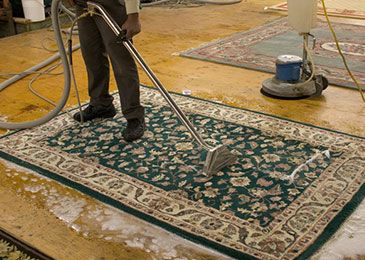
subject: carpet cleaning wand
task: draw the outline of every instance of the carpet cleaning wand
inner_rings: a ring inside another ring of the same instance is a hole
[[[209,176],[216,173],[225,167],[235,162],[237,157],[231,153],[225,145],[221,145],[214,147],[207,144],[183,112],[174,101],[162,84],[149,67],[131,42],[131,41],[125,38],[125,33],[115,21],[110,16],[102,6],[93,2],[87,2],[89,12],[96,13],[100,15],[115,34],[120,41],[127,49],[139,64],[160,92],[164,98],[183,124],[202,148],[207,152],[204,164],[203,172]]]

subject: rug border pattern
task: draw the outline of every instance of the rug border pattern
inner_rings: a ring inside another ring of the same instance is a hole
[[[346,18],[365,19],[365,12],[357,11],[359,13],[352,13],[354,12],[348,13],[344,13],[340,11],[344,9],[341,9],[331,8],[327,7],[327,12],[329,16],[343,17]],[[287,2],[283,2],[269,7],[270,10],[275,10],[288,12]],[[324,15],[324,11],[322,6],[319,6],[317,13],[323,15]]]
[[[228,61],[223,58],[218,57],[210,58],[200,54],[199,51],[215,46],[219,46],[237,39],[245,38],[245,43],[242,43],[242,46],[248,47],[274,36],[287,32],[290,27],[287,23],[287,17],[283,17],[255,28],[246,31],[235,33],[226,37],[206,43],[200,45],[181,52],[179,56],[183,57],[205,61],[220,64],[228,65],[236,67],[250,69],[270,73],[275,73],[275,58],[268,59],[266,55],[245,52],[241,53],[245,55],[245,60],[241,61]],[[330,80],[330,84],[333,85],[355,89],[358,89],[352,79],[344,68],[329,67],[324,65],[316,66],[316,73],[324,75]],[[364,74],[358,71],[352,71],[352,73],[358,81],[365,91],[365,78]],[[317,21],[318,27],[322,26],[326,26],[325,22]],[[256,60],[255,64],[249,63],[249,59]],[[260,37],[255,36],[260,31]],[[341,24],[344,26],[351,26],[346,24]],[[343,77],[339,79],[338,74]]]
[[[180,104],[185,112],[199,111],[199,114],[215,118],[242,124],[249,126],[258,128],[268,134],[276,132],[291,136],[294,138],[299,139],[296,132],[290,132],[298,123],[273,117],[260,113],[256,113],[246,110],[224,106],[227,109],[222,109],[222,105],[199,99],[196,99],[195,106],[191,106],[186,101],[186,97],[179,95],[175,95],[176,102]],[[321,145],[331,143],[330,149],[334,151],[359,151],[352,154],[353,158],[357,158],[362,155],[365,150],[365,139],[360,137],[352,136],[342,133],[334,132],[307,125],[305,125],[304,133],[310,134],[301,136],[303,141],[309,142],[313,145]],[[163,214],[157,214],[147,209],[143,209],[141,205],[128,203],[128,197],[126,201],[121,201],[122,197],[115,196],[116,194],[106,192],[95,185],[93,188],[98,194],[110,196],[118,205],[120,209],[122,203],[133,211],[137,210],[142,212],[144,218],[149,214],[153,214],[154,222],[174,221]],[[58,117],[58,120],[54,120],[50,123],[34,129],[28,130],[27,134],[21,131],[12,134],[26,138],[33,138],[33,135],[51,135],[57,132],[69,123],[67,118]],[[18,158],[19,154],[17,156],[11,155],[12,151],[2,144],[5,136],[0,139],[0,146],[4,152],[1,151],[2,157],[15,157],[9,160],[28,160],[30,164],[40,165],[40,168],[49,172],[47,174],[58,171],[46,164],[42,165],[41,161],[32,161],[28,158]],[[232,241],[225,241],[229,248],[230,255],[237,257],[237,250],[245,249],[246,252],[257,257],[262,257],[276,259],[271,256],[256,252],[252,248],[246,247],[245,248],[232,244]],[[123,183],[127,181],[140,187],[144,186],[151,192],[157,192],[164,195],[167,199],[167,192],[161,193],[161,190],[148,184],[144,183],[126,175],[123,178]],[[198,239],[210,244],[211,242],[217,246],[214,241],[215,237],[220,243],[223,237],[214,236],[208,241],[200,235],[210,236],[202,230],[198,230],[191,225],[190,230]],[[152,100],[158,104],[162,98],[154,91],[147,89],[142,95],[144,100]],[[67,177],[67,172],[57,172],[64,178],[74,186],[75,183],[84,187],[91,183],[82,183],[81,179],[76,179],[71,175]],[[353,195],[363,189],[363,181],[361,184],[361,178],[354,178],[354,185],[349,187],[349,194]],[[314,236],[313,234],[309,234],[296,244],[307,243],[311,243]],[[334,169],[346,161],[347,158],[343,158],[331,167],[325,171],[334,171]],[[336,210],[337,210],[353,200],[350,195],[348,198],[338,204]],[[95,169],[110,173],[114,171],[104,167],[93,165]],[[317,233],[322,231],[328,226],[321,223],[316,223],[323,228],[314,228]],[[314,137],[322,134],[326,133],[330,139],[323,140]],[[206,209],[205,214],[216,214],[220,212],[210,209]],[[190,201],[183,201],[187,204],[192,203],[196,207],[203,209],[204,205],[199,205]],[[187,228],[186,223],[179,224],[175,225],[172,229],[176,228],[181,231],[179,226]],[[297,255],[288,253],[284,258],[288,257],[290,258],[306,252],[299,252]],[[6,143],[15,146],[19,141],[19,139]],[[328,218],[333,218],[334,211],[328,211]],[[230,218],[236,217],[222,214],[222,216]],[[320,182],[324,173],[316,181]],[[360,172],[357,177],[362,177]],[[204,109],[207,105],[210,109]],[[48,153],[52,150],[48,147]],[[174,233],[182,233],[175,230]],[[272,123],[267,124],[268,120]],[[309,196],[307,193],[303,196]]]

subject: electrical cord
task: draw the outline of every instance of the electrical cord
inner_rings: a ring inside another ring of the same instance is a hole
[[[311,81],[313,78],[315,74],[315,69],[314,60],[312,55],[309,49],[308,44],[305,40],[304,43],[304,47],[307,53],[310,66],[311,66],[311,74],[309,78],[304,82],[302,83],[296,84],[296,86],[304,85]]]
[[[67,41],[68,55],[69,53],[68,60],[70,71],[70,76],[72,80],[73,85],[75,89],[76,96],[79,110],[81,119],[81,124],[85,123],[84,122],[84,119],[82,111],[82,107],[79,93],[75,75],[74,71],[72,55],[72,39],[74,28],[76,25],[77,21],[89,15],[93,15],[97,13],[95,13],[90,11],[88,11],[77,17],[72,21],[72,24],[70,28],[70,32],[67,39],[64,43],[65,46]],[[54,106],[56,106],[56,104],[51,100],[43,96],[38,93],[31,87],[32,83],[36,80],[41,76],[47,74],[47,72],[52,70],[58,67],[61,63],[58,64],[48,69],[44,72],[39,74],[33,78],[32,79],[29,83],[28,87],[31,92],[38,97],[50,104]],[[61,110],[64,111],[72,118],[72,116],[68,110]]]
[[[70,10],[62,3],[60,5],[62,12],[63,10],[65,14],[67,14],[71,21],[75,18],[76,18],[76,14]]]
[[[31,128],[43,124],[47,122],[53,118],[58,115],[65,105],[69,96],[70,90],[70,71],[68,66],[67,53],[63,44],[62,36],[60,30],[60,23],[58,15],[59,8],[61,0],[53,0],[52,2],[51,9],[52,23],[55,29],[54,31],[57,44],[59,48],[59,53],[53,57],[51,57],[51,61],[60,57],[64,68],[63,74],[64,76],[64,86],[62,94],[60,99],[57,104],[55,108],[42,117],[36,120],[17,123],[11,122],[0,121],[0,128],[7,129],[18,129]],[[5,88],[10,84],[22,78],[21,76],[15,76],[0,87],[0,91]],[[35,70],[35,68],[44,67],[49,61],[49,59],[37,65],[30,69]]]
[[[362,89],[359,84],[357,80],[352,73],[348,65],[345,57],[342,51],[336,34],[329,19],[326,6],[324,0],[321,0],[324,13],[324,14],[330,30],[335,41],[336,45],[337,48],[345,66],[348,73],[355,84],[365,104],[365,97],[363,93]]]
[[[40,69],[45,66],[46,66],[51,63],[58,59],[60,57],[59,53],[56,53],[55,55],[31,68],[22,72],[4,72],[0,73],[0,78],[11,78],[1,83],[0,84],[0,91],[4,89],[18,80],[32,74],[53,75],[58,75],[62,74],[62,72],[58,73],[53,73],[42,71],[37,71]],[[52,53],[58,52],[58,48],[57,50],[53,50],[45,46],[44,40],[55,40],[49,37],[46,37],[42,40],[41,45],[42,49],[43,49]],[[80,47],[78,46],[74,46],[73,51],[78,49]],[[61,2],[62,10],[63,10],[67,9],[62,4]],[[63,45],[66,45],[67,41],[67,38],[66,38]],[[59,16],[61,14],[61,10],[57,12]],[[68,12],[72,14],[71,10]],[[49,29],[52,27],[50,25]],[[72,15],[75,16],[75,14]]]
[[[49,75],[48,72],[53,70],[59,67],[62,63],[60,62],[50,67],[42,73],[39,74],[34,77],[29,81],[28,86],[29,91],[39,98],[52,105],[56,107],[57,105],[55,102],[43,96],[33,89],[32,84],[39,78],[44,75]],[[64,109],[60,110],[68,114],[68,116],[72,118],[72,116],[68,110],[66,109]],[[57,73],[59,74],[54,74],[56,75],[60,75],[64,73]]]
[[[69,96],[69,92],[71,83],[70,79],[72,78],[73,80],[79,105],[81,112],[81,104],[73,71],[72,60],[68,61],[67,56],[67,52],[65,49],[65,43],[63,42],[61,32],[59,20],[59,8],[62,0],[54,0],[52,3],[52,23],[54,27],[56,42],[59,48],[59,52],[45,61],[21,73],[6,73],[0,74],[0,76],[9,76],[14,75],[13,77],[1,83],[0,91],[16,81],[30,74],[36,74],[36,76],[31,79],[28,85],[28,89],[35,95],[55,107],[53,110],[46,115],[36,120],[27,122],[17,123],[13,123],[0,121],[0,128],[9,129],[17,129],[30,128],[44,123],[56,116],[59,112],[63,110]],[[65,81],[64,84],[64,90],[61,98],[57,104],[51,100],[39,94],[32,88],[32,84],[42,75],[59,75],[64,74]],[[38,69],[47,65],[56,60],[59,56],[61,58],[61,62],[50,67],[43,71],[37,71]],[[51,73],[51,71],[57,68],[61,63],[65,70],[61,73]],[[68,51],[72,53],[75,50],[79,48],[79,46],[72,46],[72,44],[68,47]],[[73,21],[71,33],[75,25],[77,20],[91,13],[88,12]],[[68,110],[64,111],[72,117]],[[72,33],[69,36],[69,41],[72,36]],[[49,51],[47,48],[43,48]]]
[[[58,52],[58,49],[52,49],[46,46],[45,42],[48,40],[54,41],[55,40],[49,37],[45,37],[41,42],[41,45],[43,49],[49,52],[54,53]]]
[[[69,58],[69,64],[71,77],[75,91],[78,105],[80,116],[80,123],[83,124],[84,122],[84,117],[82,111],[82,107],[79,93],[75,75],[74,71],[72,55],[72,51],[70,51],[72,48],[72,38],[74,26],[75,26],[77,21],[89,15],[97,14],[91,11],[88,11],[77,17],[74,20],[70,28],[70,32],[68,38]]]
[[[54,106],[56,106],[56,103],[55,103],[51,100],[41,95],[32,88],[32,86],[33,82],[34,82],[43,75],[47,75],[48,72],[53,70],[60,66],[61,64],[60,62],[52,66],[47,69],[42,73],[40,73],[35,76],[30,80],[28,84],[28,88],[34,95],[47,102],[53,105]]]
[[[29,91],[35,95],[36,96],[48,103],[54,106],[58,105],[53,101],[43,96],[36,91],[34,89],[32,86],[33,83],[39,78],[44,75],[49,75],[49,73],[47,72],[54,70],[59,67],[62,63],[60,62],[50,67],[42,73],[39,74],[34,77],[29,81],[28,86]],[[72,119],[72,115],[69,112],[68,110],[63,110],[62,108],[62,111],[66,112]],[[61,73],[53,74],[51,75],[59,75],[63,74],[62,71]]]
[[[30,71],[28,72],[23,72],[17,73],[13,72],[9,73],[0,73],[0,77],[6,78],[18,75],[32,75],[32,74],[53,75],[55,76],[60,75],[63,73],[61,72],[57,73],[53,73],[42,71]]]
[[[56,107],[56,103],[55,103],[51,100],[43,96],[34,90],[32,87],[33,82],[35,82],[40,76],[45,75],[52,75],[48,72],[57,68],[62,63],[58,63],[57,65],[51,67],[45,71],[40,73],[36,76],[31,79],[28,85],[28,89],[36,96],[50,104]],[[60,5],[60,9],[58,13],[59,16],[63,11],[67,16],[73,22],[76,15],[71,11],[61,2]],[[45,37],[41,42],[42,48],[52,53],[58,52],[58,49],[51,49],[45,46],[45,41],[48,40],[54,41],[54,39],[49,37]],[[65,112],[72,118],[72,117],[68,110],[61,109]],[[63,45],[66,45],[67,41],[67,37],[63,43]],[[52,74],[54,75],[58,75],[62,74],[62,72],[58,74]],[[68,48],[72,53],[72,48]],[[74,25],[74,23],[71,24]]]

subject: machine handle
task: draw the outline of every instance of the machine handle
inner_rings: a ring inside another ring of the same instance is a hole
[[[117,35],[117,43],[122,43],[127,40],[126,36],[127,32],[127,30],[123,29],[125,30],[120,30],[122,31],[118,34],[120,35]]]
[[[317,40],[315,36],[309,33],[307,34],[312,37],[313,41],[312,49],[314,50],[316,45],[316,40]]]
[[[130,40],[125,38],[126,32],[120,28],[120,27],[110,16],[102,6],[93,2],[88,1],[87,4],[89,11],[94,12],[97,10],[107,24],[131,54],[140,65],[150,79],[173,110],[183,124],[188,130],[192,135],[195,140],[204,148],[209,151],[215,149],[207,144],[184,113],[178,106],[164,87],[157,77],[149,67],[137,50],[133,45]]]

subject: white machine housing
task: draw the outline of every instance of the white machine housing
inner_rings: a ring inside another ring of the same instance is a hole
[[[287,0],[288,6],[288,15],[289,23],[299,34],[306,33],[310,33],[311,29],[316,27],[317,21],[317,0]]]

